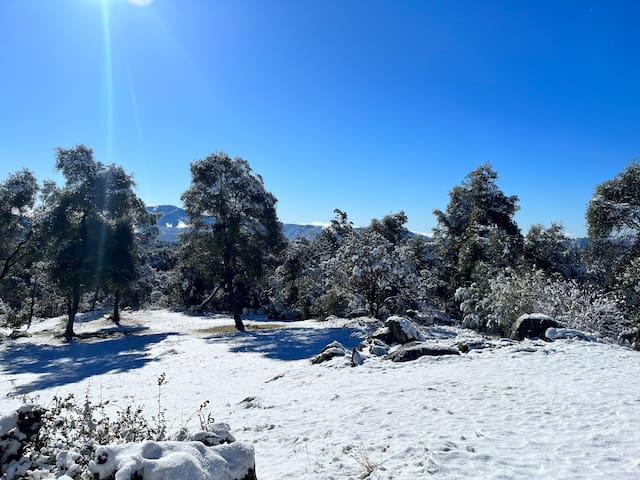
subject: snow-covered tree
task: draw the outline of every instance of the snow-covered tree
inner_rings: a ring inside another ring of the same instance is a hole
[[[395,217],[372,222],[372,227],[359,231],[354,231],[349,235],[333,257],[326,260],[323,266],[335,288],[341,288],[362,301],[366,306],[371,316],[378,317],[385,305],[391,307],[393,303],[400,303],[410,286],[415,286],[417,282],[414,266],[410,260],[410,247],[393,233],[392,238],[398,238],[398,244],[391,243],[379,230],[377,226],[392,223]],[[400,232],[402,228],[393,228],[396,232]],[[399,224],[402,227],[406,218]]]
[[[320,263],[320,254],[313,249],[314,242],[303,238],[296,238],[289,243],[283,254],[281,263],[275,270],[268,280],[271,304],[274,316],[296,319],[308,318],[319,313],[316,307],[317,300],[325,293]]]
[[[513,217],[518,209],[518,196],[505,196],[496,183],[498,176],[489,164],[485,164],[468,174],[460,185],[453,188],[450,193],[450,201],[445,211],[434,210],[438,223],[434,231],[434,238],[441,265],[439,275],[449,284],[449,291],[444,294],[450,299],[457,288],[469,286],[482,265],[483,272],[487,268],[496,270],[517,264],[522,248],[522,235]]]
[[[586,267],[582,250],[575,240],[569,238],[564,234],[563,227],[556,223],[552,223],[550,227],[546,228],[541,225],[533,225],[525,237],[523,251],[524,262],[531,268],[544,271],[548,274],[555,274],[567,279],[584,279],[586,275]]]
[[[37,180],[29,170],[22,170],[10,175],[4,182],[0,183],[0,283],[31,253],[36,229],[32,210],[34,206],[38,189]]]
[[[632,163],[612,179],[598,185],[589,203],[586,215],[590,243],[588,256],[591,270],[598,281],[604,288],[615,293],[623,298],[626,311],[640,325],[640,296],[637,285],[640,261],[640,163],[636,161]],[[640,347],[640,340],[635,344]]]
[[[286,244],[276,212],[276,198],[265,189],[262,177],[254,174],[247,161],[238,157],[233,159],[223,152],[217,152],[191,164],[192,181],[190,188],[181,196],[192,223],[190,231],[181,236],[181,263],[194,274],[184,282],[184,289],[209,290],[209,294],[202,302],[210,300],[220,288],[225,293],[226,301],[232,312],[237,330],[243,331],[244,327],[240,315],[243,298],[249,290],[264,278],[266,268]],[[197,266],[188,257],[199,248]]]
[[[115,294],[114,319],[118,318],[119,297],[135,274],[134,230],[137,220],[144,218],[144,203],[135,195],[133,179],[122,168],[112,164],[106,165],[95,160],[91,149],[82,144],[70,149],[57,148],[56,153],[56,168],[64,175],[65,183],[61,188],[49,182],[45,188],[45,203],[46,209],[43,224],[43,233],[47,239],[48,252],[51,263],[51,277],[63,293],[67,304],[68,319],[64,336],[70,340],[74,334],[74,323],[83,293],[95,290],[104,284]]]

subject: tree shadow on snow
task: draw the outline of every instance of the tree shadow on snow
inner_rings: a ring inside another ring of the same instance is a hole
[[[251,331],[229,335],[210,336],[206,339],[211,342],[228,344],[231,352],[258,352],[268,358],[287,361],[304,359],[312,357],[319,353],[322,348],[336,339],[349,350],[356,347],[363,339],[362,330],[346,328],[334,328],[320,329],[287,327],[268,330]]]
[[[146,351],[151,345],[161,342],[172,333],[158,333],[143,335],[129,335],[109,340],[90,342],[73,342],[59,345],[25,344],[12,345],[0,353],[0,365],[6,374],[42,374],[39,378],[28,384],[19,386],[16,390],[17,394],[27,393],[77,382],[93,376],[127,371],[140,368],[156,359],[148,357]]]

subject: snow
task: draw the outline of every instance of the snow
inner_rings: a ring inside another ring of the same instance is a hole
[[[165,372],[167,383],[162,386],[161,399],[171,432],[187,425],[196,426],[198,405],[207,400],[215,421],[229,423],[237,441],[254,444],[258,479],[358,479],[369,467],[372,479],[568,479],[640,478],[640,365],[638,353],[612,344],[570,340],[517,342],[483,338],[472,332],[446,327],[422,330],[425,340],[449,347],[461,342],[486,346],[458,356],[424,357],[412,362],[394,363],[363,350],[360,365],[351,367],[351,355],[341,356],[315,366],[308,360],[334,340],[351,349],[380,323],[347,321],[278,323],[269,329],[259,320],[246,321],[249,329],[245,335],[224,330],[234,322],[225,316],[193,316],[162,310],[124,314],[123,322],[130,330],[112,331],[68,346],[52,335],[62,332],[62,318],[35,323],[31,338],[5,339],[0,344],[0,413],[5,414],[20,406],[22,394],[38,395],[44,407],[55,394],[73,393],[80,399],[88,392],[115,411],[133,403],[143,405],[150,416],[158,409],[158,377]],[[96,315],[76,324],[78,333],[98,333],[113,326]],[[158,465],[184,459],[193,451],[162,449]],[[142,457],[139,446],[113,450],[123,462]],[[197,456],[191,456],[191,468],[198,468]]]
[[[103,463],[90,462],[89,471],[99,480],[112,478],[115,473],[115,480],[128,480],[141,472],[145,480],[163,480],[177,478],[200,480],[234,480],[243,477],[254,465],[248,461],[253,461],[253,450],[251,446],[237,443],[212,447],[208,447],[199,442],[156,442],[148,441],[141,444],[112,445],[98,448],[96,456]]]

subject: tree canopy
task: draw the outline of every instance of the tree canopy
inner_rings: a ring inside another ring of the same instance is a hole
[[[226,301],[233,314],[236,328],[243,331],[244,325],[240,316],[243,298],[254,285],[262,279],[268,265],[274,263],[275,257],[284,247],[285,242],[276,212],[276,198],[265,189],[262,178],[254,173],[246,160],[238,157],[233,159],[223,152],[217,152],[191,164],[192,186],[181,196],[192,223],[190,231],[181,238],[182,257],[183,264],[190,264],[198,272],[199,289],[208,289],[214,295],[221,287],[226,294]],[[200,267],[196,267],[188,257],[197,248]],[[210,293],[203,303],[213,297]]]

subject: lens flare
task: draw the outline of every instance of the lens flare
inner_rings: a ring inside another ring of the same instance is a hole
[[[129,3],[133,5],[142,7],[143,6],[148,6],[152,4],[153,2],[153,0],[129,0]]]

